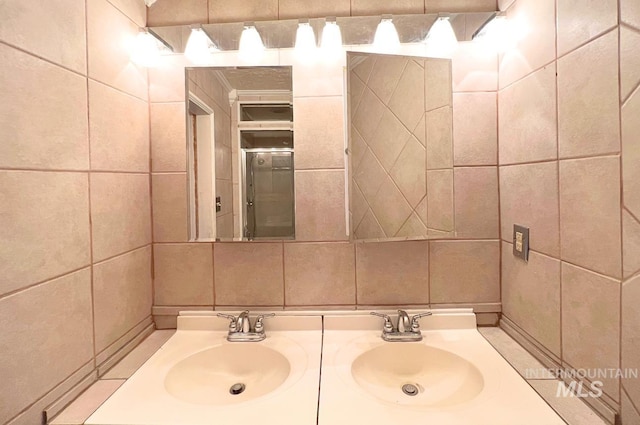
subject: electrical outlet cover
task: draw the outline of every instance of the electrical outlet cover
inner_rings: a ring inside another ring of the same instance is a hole
[[[528,261],[529,247],[529,228],[524,227],[519,225],[514,225],[513,236],[513,254],[517,257],[523,259],[524,261]]]

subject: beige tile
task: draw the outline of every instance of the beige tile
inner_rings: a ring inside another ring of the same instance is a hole
[[[319,97],[295,98],[293,105],[295,113],[294,127],[295,141],[295,169],[313,169],[344,168],[344,124],[343,99],[340,95],[330,97]]]
[[[430,241],[429,263],[430,303],[477,302],[500,302],[500,241]]]
[[[392,95],[396,88],[409,61],[406,57],[391,55],[378,55],[367,83],[367,87],[384,103],[388,105]]]
[[[3,18],[0,28],[0,40],[85,75],[86,67],[85,5],[84,0],[60,0],[55,2],[37,3],[28,3],[17,1],[7,1],[0,3],[0,14]],[[2,63],[7,63],[3,58]]]
[[[601,157],[588,159],[560,161],[560,211],[561,259],[613,277],[621,277],[621,230],[619,157]]]
[[[163,171],[186,171],[186,134],[185,105],[182,101],[177,103],[152,103],[150,106],[150,124],[151,146],[152,169],[154,172]]]
[[[640,29],[640,5],[636,1],[632,0],[620,0],[620,6],[621,18],[623,22],[637,29]]]
[[[440,12],[451,13],[460,13],[491,12],[496,10],[496,0],[425,0],[425,13],[436,13]]]
[[[640,134],[640,122],[637,118],[640,114],[640,89],[636,91],[625,104],[622,109],[622,146],[623,188],[624,204],[635,217],[640,217],[640,147],[638,144],[638,134]]]
[[[2,400],[0,404],[0,423],[6,423],[10,419],[61,382],[86,363],[91,360],[93,355],[91,305],[91,276],[89,268],[77,272],[22,291],[0,300],[0,325],[3,330],[3,348],[0,352],[0,375],[9,385],[3,385],[0,393]]]
[[[555,65],[550,65],[520,80],[515,84],[499,92],[498,113],[499,121],[499,164],[506,164],[553,159],[557,158],[556,99],[556,84]]]
[[[383,115],[387,110],[385,106],[382,102],[371,90],[367,88],[365,90],[361,101],[353,116],[352,123],[356,128],[365,141],[369,141],[376,133],[376,129]]]
[[[198,244],[154,244],[154,305],[213,305],[213,258],[212,245],[208,243]]]
[[[354,181],[357,183],[365,199],[372,202],[380,187],[384,181],[387,173],[383,167],[370,149],[367,149],[366,153],[363,156],[363,158],[353,176]]]
[[[386,236],[391,237],[396,236],[397,233],[412,213],[412,208],[402,194],[390,177],[386,177],[378,193],[371,204],[371,209],[382,228]]]
[[[497,97],[496,93],[454,93],[453,98],[453,138],[454,166],[485,165],[497,165]]]
[[[624,26],[620,26],[620,54],[621,98],[624,101],[640,83],[640,31],[634,31]]]
[[[426,161],[427,169],[440,169],[453,167],[453,110],[449,105],[441,108],[427,112],[426,115]]]
[[[452,64],[451,60],[443,59],[426,58],[424,63],[425,67],[425,81],[424,85],[425,93],[425,107],[426,111],[430,111],[436,109],[452,104]]]
[[[478,330],[482,335],[511,365],[522,377],[535,377],[538,379],[553,379],[553,375],[549,373],[547,368],[506,333],[498,327],[479,327]]]
[[[134,0],[109,0],[114,6],[137,24],[138,26],[143,27],[148,26],[146,25],[147,17],[147,8],[144,1]]]
[[[500,167],[500,196],[501,232],[503,240],[511,241],[513,230],[513,225],[518,224],[529,228],[531,237],[530,242],[531,249],[551,256],[558,257],[560,253],[558,176],[558,163],[554,162],[528,164]]]
[[[295,173],[296,240],[305,241],[321,241],[346,240],[345,200],[344,187],[345,182],[343,170],[330,170],[328,171],[303,171]]]
[[[357,171],[367,149],[367,145],[362,137],[355,128],[356,127],[351,126],[351,130],[350,149],[349,153],[351,157],[351,164],[352,170]]]
[[[364,240],[384,238],[385,234],[382,228],[375,217],[371,209],[368,209],[364,216],[360,222],[355,229],[354,232],[355,239],[360,240]]]
[[[141,321],[151,315],[152,295],[151,260],[151,247],[147,246],[95,265],[93,271],[93,292],[95,323],[95,333],[96,349],[98,353],[105,349]]]
[[[151,233],[149,179],[148,175],[104,173],[91,173],[91,213],[94,261],[99,261],[132,249],[142,246],[151,242]]]
[[[627,210],[623,210],[622,222],[623,232],[623,275],[626,279],[640,270],[640,224]]]
[[[640,310],[637,306],[640,301],[640,276],[637,276],[623,283],[622,290],[622,307],[621,324],[622,328],[621,339],[621,368],[628,369],[640,370],[640,358],[637,356],[640,351]],[[622,379],[622,383],[631,399],[636,400],[640,400],[640,380],[636,378],[631,377]]]
[[[404,237],[410,240],[415,239],[419,240],[428,238],[429,231],[426,226],[419,217],[415,211],[411,215],[402,226],[398,232],[397,231],[396,237]]]
[[[362,99],[365,87],[365,83],[357,75],[353,69],[348,75],[347,90],[349,109],[351,115],[356,109]]]
[[[572,425],[606,425],[607,423],[596,414],[587,404],[577,397],[566,397],[558,396],[563,391],[567,391],[567,386],[560,381],[554,380],[529,380],[528,382],[566,422]]]
[[[74,169],[88,169],[89,155],[87,115],[87,91],[85,78],[9,47],[0,44],[0,91],[7,100],[0,103],[0,154],[0,166],[19,168]],[[0,5],[0,10],[5,6]]]
[[[148,69],[149,83],[149,100],[152,102],[185,102],[185,66],[188,62],[183,55],[170,55],[162,57],[161,64],[157,67]]]
[[[322,2],[293,0],[278,0],[278,19],[318,18],[323,18],[329,16],[350,16],[350,8],[351,10],[350,0],[331,0]]]
[[[148,26],[159,26],[182,25],[201,23],[208,23],[208,12],[207,0],[175,0],[171,1],[161,0],[154,3],[151,7],[147,9]]]
[[[189,237],[188,233],[187,188],[187,179],[186,174],[153,174],[152,179],[153,201],[153,230],[154,242],[186,242]]]
[[[153,355],[176,333],[172,330],[156,330],[150,335],[106,373],[101,378],[107,380],[128,379]]]
[[[0,197],[0,228],[2,228],[2,242],[0,246],[0,293],[4,294],[32,284],[46,280],[88,265],[90,261],[90,246],[88,178],[85,173],[24,172],[2,171],[0,175],[0,186],[2,190]]]
[[[565,263],[562,263],[562,350],[563,360],[575,368],[594,369],[619,368],[620,336],[620,282]],[[619,400],[619,380],[614,378],[602,379],[604,392],[611,396],[614,400]]]
[[[497,167],[474,167],[472,168],[458,168],[454,169],[455,217],[455,228],[457,237],[466,238],[499,238],[499,204]]]
[[[260,0],[241,0],[231,3],[221,0],[209,0],[209,12],[210,22],[214,23],[223,22],[265,21],[274,20],[278,20],[278,0],[258,1]]]
[[[357,75],[363,83],[367,82],[370,76],[377,57],[379,56],[375,54],[366,54],[350,52],[346,52],[349,58],[348,60],[350,61],[353,55],[358,58],[364,58],[353,68],[353,72]],[[348,63],[351,64],[351,62]]]
[[[402,193],[411,207],[415,208],[418,204],[426,195],[426,190],[425,149],[415,137],[411,137],[400,154],[389,174]]]
[[[119,11],[106,0],[87,0],[88,46],[88,73],[89,77],[111,86],[142,99],[147,99],[148,89],[146,68],[138,67],[130,61],[129,48],[140,28]]]
[[[283,243],[216,243],[214,249],[214,265],[215,298],[216,305],[235,306],[282,306],[284,302]]]
[[[558,132],[559,154],[561,158],[619,152],[620,148],[618,77],[618,31],[612,31],[563,58],[558,60]]]
[[[386,109],[381,118],[373,136],[365,140],[382,165],[386,170],[390,170],[394,164],[411,135],[410,131],[401,123],[389,109]]]
[[[456,50],[453,55],[452,64],[453,92],[477,92],[496,91],[498,84],[498,59],[496,53],[489,49],[483,48],[480,44],[472,42],[459,42]]]
[[[503,88],[539,68],[552,62],[555,58],[556,31],[555,8],[555,2],[534,0],[518,0],[507,10],[507,17],[517,31],[516,38],[520,39],[515,49],[509,50],[502,55],[499,68],[499,87]]]
[[[603,33],[617,25],[618,21],[616,0],[595,1],[589,0],[557,0],[558,56],[561,56]]]
[[[622,395],[621,406],[621,419],[623,424],[636,425],[640,425],[640,414],[626,394],[623,391]]]
[[[91,168],[95,170],[124,171],[141,171],[145,172],[149,170],[149,112],[148,103],[97,82],[89,81],[89,121],[91,148]]]
[[[423,146],[426,146],[426,112],[421,118],[419,122],[415,128],[412,132],[413,134]]]
[[[429,289],[428,266],[429,262],[428,247],[428,241],[405,241],[401,242],[367,243],[356,243],[357,304],[389,305],[400,304],[424,304],[429,302]]]
[[[513,244],[502,242],[502,299],[503,313],[510,319],[550,351],[559,356],[561,348],[560,335],[560,261],[537,253],[533,251],[529,253],[529,259],[527,263],[513,256]]]
[[[427,173],[427,194],[426,201],[427,217],[426,224],[429,229],[448,231],[454,230],[454,179],[453,170],[429,170]]]
[[[81,425],[126,381],[123,379],[110,379],[108,380],[99,380],[90,387],[77,398],[49,423],[53,425]]]
[[[424,68],[414,60],[409,60],[402,74],[388,105],[393,112],[408,129],[414,130],[425,112],[425,97],[421,95],[424,91],[425,78],[424,77]],[[424,61],[419,62],[424,63]]]
[[[293,85],[293,93],[294,97],[335,96],[344,96],[344,81],[343,68],[345,64],[344,57],[331,61],[327,61],[303,63],[295,57],[294,49],[280,49],[280,65],[293,65],[292,81]]]
[[[516,0],[498,0],[498,8],[500,11],[504,11],[508,9]]]
[[[285,305],[355,305],[355,249],[353,244],[347,243],[284,243],[284,252]]]
[[[365,16],[385,14],[420,14],[424,13],[424,5],[423,0],[399,0],[392,2],[393,3],[383,0],[351,0],[351,16]]]

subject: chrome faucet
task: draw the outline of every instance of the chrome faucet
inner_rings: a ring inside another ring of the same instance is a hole
[[[395,342],[422,341],[422,335],[420,329],[419,318],[433,314],[430,312],[416,314],[412,318],[403,310],[398,310],[397,326],[395,328],[389,315],[373,312],[369,314],[384,318],[384,322],[382,334],[382,339],[389,342]]]
[[[218,313],[217,316],[229,319],[230,320],[227,338],[228,342],[255,342],[264,340],[266,337],[263,320],[266,318],[275,316],[274,313],[260,315],[256,318],[254,326],[252,328],[248,309],[240,313],[237,318],[233,315]]]

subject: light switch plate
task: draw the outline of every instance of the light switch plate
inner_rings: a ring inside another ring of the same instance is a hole
[[[513,237],[513,255],[524,260],[524,261],[528,261],[529,247],[529,228],[514,224]]]

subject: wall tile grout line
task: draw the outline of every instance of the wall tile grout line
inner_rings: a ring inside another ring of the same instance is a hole
[[[620,210],[619,214],[620,236],[620,276],[621,280],[619,290],[619,295],[618,306],[619,310],[618,325],[618,338],[619,342],[618,351],[618,367],[622,369],[623,359],[623,352],[622,348],[623,344],[623,294],[624,270],[624,230],[623,226],[624,220],[624,189],[623,156],[624,154],[622,141],[623,127],[623,121],[622,108],[624,103],[622,100],[622,62],[621,13],[621,1],[617,1],[617,53],[618,103],[618,141],[620,148],[620,155],[618,163],[619,169],[619,190]],[[623,392],[622,379],[618,379],[619,403],[621,407],[623,396]],[[631,91],[630,96],[635,92]],[[617,409],[620,413],[622,409]]]

